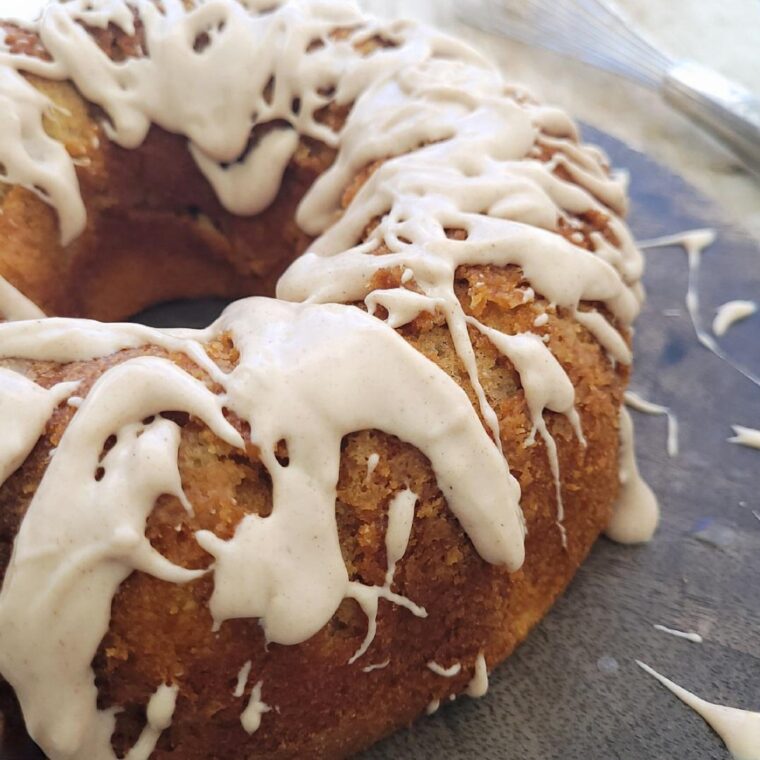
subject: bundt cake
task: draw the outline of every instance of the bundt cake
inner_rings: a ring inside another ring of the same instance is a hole
[[[620,408],[631,362],[631,324],[641,304],[641,258],[624,223],[625,189],[598,150],[581,144],[570,118],[504,81],[492,66],[464,44],[409,22],[378,22],[340,0],[73,0],[50,5],[36,23],[0,26],[0,365],[0,667],[5,738],[20,724],[53,760],[340,757],[358,751],[456,694],[484,694],[488,671],[511,652],[561,593],[603,529],[622,541],[646,540],[656,525],[656,504],[635,470],[630,422]],[[207,330],[161,330],[120,321],[159,301],[200,296],[241,297]]]

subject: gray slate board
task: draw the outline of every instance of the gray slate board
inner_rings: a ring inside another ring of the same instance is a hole
[[[685,253],[675,248],[649,252],[646,277],[648,301],[637,326],[634,388],[649,399],[672,406],[681,424],[681,456],[670,461],[665,454],[665,419],[635,414],[640,467],[661,500],[664,520],[653,543],[628,549],[601,539],[563,598],[518,651],[492,674],[490,692],[481,700],[462,699],[364,753],[363,760],[487,758],[493,760],[722,760],[729,754],[702,720],[633,664],[639,658],[709,700],[760,711],[760,522],[750,510],[760,510],[760,452],[726,444],[731,422],[760,428],[760,390],[697,344],[683,304],[687,272]],[[615,166],[629,168],[632,179],[630,223],[638,240],[710,225],[719,231],[718,241],[704,256],[700,291],[704,324],[710,323],[715,306],[738,297],[760,300],[760,251],[753,240],[721,222],[720,213],[681,179],[610,137],[588,128],[584,136],[606,148]],[[760,315],[731,329],[720,344],[760,374]],[[219,304],[163,306],[142,316],[153,324],[207,324],[216,314]],[[699,646],[653,630],[654,623],[702,632],[707,640]],[[681,308],[679,317],[664,317],[663,310]],[[38,756],[25,751],[22,760]]]

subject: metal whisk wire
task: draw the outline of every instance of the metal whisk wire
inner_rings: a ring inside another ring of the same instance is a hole
[[[672,60],[631,29],[627,21],[615,9],[594,0],[487,0],[478,12],[494,31],[501,31],[510,37],[527,44],[540,46],[561,54],[568,55],[592,65],[606,69],[650,87],[657,88]]]
[[[667,102],[717,137],[742,160],[749,169],[760,175],[760,100],[747,90],[710,69],[690,61],[675,61],[651,44],[606,0],[460,0],[456,9],[461,20],[489,32],[499,34],[533,46],[538,46],[622,76],[661,93]]]

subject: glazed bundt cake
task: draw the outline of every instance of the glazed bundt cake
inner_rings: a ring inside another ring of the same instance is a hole
[[[0,663],[6,738],[21,723],[49,758],[83,759],[340,757],[356,752],[454,695],[485,693],[488,671],[511,652],[562,592],[602,530],[626,541],[645,540],[655,528],[656,504],[635,470],[630,422],[620,408],[631,361],[630,325],[641,303],[641,259],[624,223],[625,191],[599,151],[581,144],[569,117],[509,85],[476,52],[446,36],[409,23],[382,23],[337,0],[207,0],[73,0],[49,6],[36,24],[5,23],[0,38],[0,433]],[[115,322],[160,301],[201,296],[240,297],[210,328],[166,330]]]

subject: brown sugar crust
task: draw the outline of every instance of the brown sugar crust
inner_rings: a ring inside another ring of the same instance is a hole
[[[354,601],[345,601],[327,626],[302,645],[267,647],[257,620],[231,620],[214,633],[208,606],[213,581],[208,577],[181,587],[136,572],[123,583],[113,603],[111,624],[94,661],[101,708],[120,706],[113,746],[121,758],[145,725],[145,705],[159,682],[180,684],[172,726],[159,738],[156,759],[341,757],[356,752],[419,716],[431,700],[463,692],[472,676],[477,653],[484,651],[489,670],[513,651],[568,584],[608,520],[618,487],[618,416],[628,369],[612,365],[595,339],[569,315],[548,305],[540,295],[526,303],[526,284],[518,267],[460,267],[455,289],[466,312],[507,333],[530,331],[548,336],[550,349],[572,380],[587,446],[582,447],[565,417],[546,411],[548,426],[558,445],[568,545],[564,549],[557,526],[554,486],[543,441],[524,447],[532,425],[517,372],[480,332],[471,331],[481,381],[501,424],[503,450],[523,492],[521,502],[528,528],[525,566],[511,574],[482,560],[448,508],[426,458],[410,445],[377,430],[357,431],[344,439],[336,511],[342,550],[351,579],[382,585],[386,566],[384,537],[390,496],[407,485],[419,496],[409,548],[397,569],[393,588],[429,611],[423,620],[388,602],[380,603],[377,635],[368,652],[353,665],[346,664],[366,635],[366,618]],[[33,82],[66,110],[52,113],[45,127],[79,160],[77,171],[89,217],[86,232],[65,249],[59,245],[56,213],[32,194],[20,187],[0,188],[0,274],[53,314],[117,320],[157,302],[178,297],[272,295],[277,278],[310,241],[294,223],[295,208],[306,190],[333,159],[332,149],[302,140],[275,202],[256,218],[239,218],[225,212],[194,165],[182,139],[154,127],[140,150],[126,151],[109,142],[98,125],[98,115],[67,83]],[[179,461],[183,487],[196,512],[191,519],[173,497],[161,497],[149,519],[147,534],[154,546],[173,562],[188,568],[207,567],[210,560],[192,536],[201,528],[228,539],[245,514],[271,511],[271,482],[252,445],[244,453],[232,449],[191,416],[172,415],[182,429]],[[24,464],[0,489],[0,576],[4,574],[19,524],[74,411],[63,405]],[[474,396],[442,317],[424,313],[398,332]],[[137,355],[165,355],[159,348],[147,347],[96,360],[63,365],[21,361],[0,362],[20,370],[45,387],[70,379],[82,380],[78,394],[83,396],[104,370]],[[239,716],[256,681],[264,680],[263,700],[272,707],[253,736],[244,733]],[[562,220],[559,233],[587,248],[593,230],[610,236],[603,214]],[[223,369],[236,363],[235,345],[225,338],[208,349]],[[425,666],[431,659],[445,666],[461,661],[462,672],[450,679],[435,674]],[[241,699],[233,696],[237,672],[250,659],[252,676]],[[183,355],[167,356],[213,388],[208,378]],[[380,273],[372,287],[399,284],[400,271]],[[347,190],[347,203],[373,169],[368,166]],[[373,452],[381,457],[372,477],[367,478],[367,463]],[[335,107],[322,116],[340,122],[346,115]],[[548,324],[535,328],[533,320],[547,309]],[[387,662],[387,667],[364,674],[362,667]],[[18,718],[12,704],[5,713],[9,723]],[[245,425],[232,419],[246,437]]]

